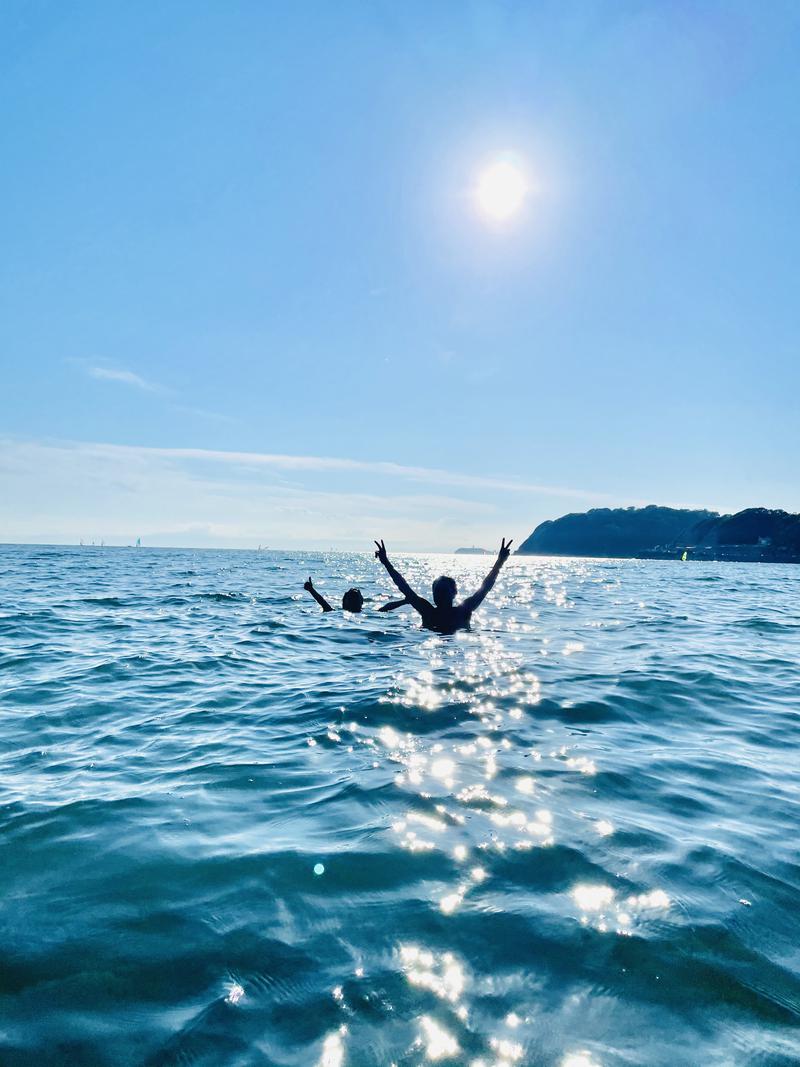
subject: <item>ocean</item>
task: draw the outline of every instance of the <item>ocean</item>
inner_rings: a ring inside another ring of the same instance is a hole
[[[375,612],[394,591],[373,556],[357,554],[0,546],[0,1064],[4,1067],[381,1067],[437,1064],[476,1067],[800,1065],[800,569],[790,566],[512,557],[469,632],[445,638],[421,630],[413,611]],[[451,573],[469,593],[493,561],[484,557],[391,554],[423,594],[438,573]],[[353,584],[369,598],[363,615],[323,614],[301,587],[308,574],[333,604]]]

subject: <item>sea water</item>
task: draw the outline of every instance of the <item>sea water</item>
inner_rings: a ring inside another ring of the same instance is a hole
[[[0,1063],[5,1067],[179,1067],[426,1065],[597,1067],[800,1063],[800,569],[785,566],[512,557],[469,632],[447,638],[424,632],[410,609],[379,615],[374,609],[394,591],[371,555],[3,546],[0,550]],[[490,561],[479,557],[397,556],[395,562],[423,593],[439,573],[453,573],[465,593],[475,589]],[[369,597],[363,615],[323,614],[301,586],[309,574],[334,605],[353,584]]]

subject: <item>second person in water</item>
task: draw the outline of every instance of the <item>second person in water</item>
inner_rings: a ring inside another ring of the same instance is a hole
[[[381,562],[407,602],[421,615],[423,627],[444,634],[450,634],[469,625],[472,614],[492,589],[502,567],[509,557],[512,541],[503,539],[496,562],[478,590],[456,605],[457,584],[451,576],[440,576],[432,584],[433,604],[416,593],[389,561],[384,541],[375,541],[377,548],[375,556]]]
[[[356,613],[361,613],[364,603],[364,598],[359,588],[349,588],[342,597],[342,609],[347,612]],[[330,612],[335,609],[316,588],[310,575],[303,587],[312,596],[322,609],[323,612]],[[388,602],[377,609],[382,612],[387,612],[406,605],[406,600]]]

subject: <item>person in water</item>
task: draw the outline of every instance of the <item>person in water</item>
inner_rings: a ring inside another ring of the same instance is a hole
[[[354,613],[361,613],[364,602],[364,598],[360,590],[354,587],[346,591],[342,598],[342,610]],[[304,590],[308,591],[320,606],[323,612],[329,612],[334,610],[332,606],[315,588],[311,576],[303,585]],[[399,601],[392,601],[381,606],[379,610],[383,612],[390,611],[400,607],[407,603],[406,599]]]
[[[432,589],[434,604],[417,594],[389,561],[384,541],[375,541],[377,548],[375,556],[381,562],[407,602],[420,614],[423,627],[444,634],[451,634],[460,629],[468,627],[474,610],[480,605],[493,587],[502,567],[510,555],[512,540],[502,539],[501,546],[496,562],[484,580],[479,590],[458,604],[454,603],[458,589],[455,580],[448,576],[440,576],[433,582]]]

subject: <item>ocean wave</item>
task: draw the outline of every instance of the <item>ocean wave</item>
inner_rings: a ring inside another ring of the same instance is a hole
[[[673,569],[645,562],[512,560],[470,632],[443,639],[420,630],[409,610],[380,616],[370,606],[387,592],[370,555],[269,556],[213,552],[104,553],[0,548],[0,869],[3,873],[0,1063],[9,1067],[272,1064],[422,1065],[441,1052],[441,1063],[675,1067],[675,1063],[800,1063],[800,966],[795,945],[800,872],[795,845],[800,789],[796,578],[780,567]],[[301,593],[309,569],[331,591],[358,583],[370,600],[362,616],[319,612]],[[415,579],[429,585],[438,561],[414,559]]]

